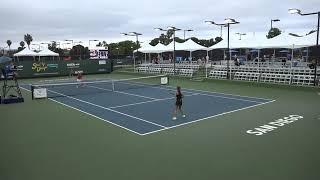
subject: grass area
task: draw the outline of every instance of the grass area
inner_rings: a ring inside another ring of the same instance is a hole
[[[32,101],[29,92],[23,91],[26,102],[20,104],[0,105],[0,180],[23,180],[90,179],[149,179],[182,179],[186,180],[203,179],[215,179],[232,180],[236,179],[283,180],[320,179],[319,166],[320,130],[320,97],[318,88],[309,88],[219,80],[206,80],[202,82],[192,81],[188,78],[182,78],[170,77],[170,85],[174,86],[179,85],[183,88],[189,88],[233,94],[274,99],[276,102],[257,107],[240,111],[146,136],[139,136],[87,115],[48,100],[40,100]],[[292,114],[302,115],[303,119],[279,128],[262,136],[258,136],[247,134],[247,130],[252,129]],[[114,78],[121,79],[142,76],[138,74],[126,73],[112,73],[114,74],[87,76],[85,78]],[[24,79],[22,83],[28,83],[45,79]]]

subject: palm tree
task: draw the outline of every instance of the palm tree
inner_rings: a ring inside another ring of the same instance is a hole
[[[21,40],[20,45],[23,49],[25,45],[25,43],[26,42],[22,41]]]
[[[29,49],[30,49],[30,45],[33,40],[32,36],[30,34],[26,34],[25,36],[24,34],[24,40],[27,44]]]
[[[7,43],[9,47],[9,51],[10,51],[10,47],[12,43],[12,41],[11,40],[7,40]]]

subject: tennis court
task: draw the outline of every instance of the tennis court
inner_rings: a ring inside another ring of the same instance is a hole
[[[319,179],[319,130],[320,122],[319,105],[319,89],[232,81],[207,80],[200,82],[178,77],[169,77],[169,85],[159,85],[159,78],[146,78],[140,81],[145,75],[118,73],[104,75],[86,76],[87,82],[83,87],[77,86],[74,79],[65,78],[23,79],[20,84],[25,84],[22,92],[26,103],[4,105],[0,106],[1,117],[0,124],[0,179],[48,179],[124,179],[183,179],[187,180],[200,179],[258,179],[262,180],[277,179],[299,180],[304,179]],[[178,115],[177,120],[172,120],[175,98],[173,94],[177,85],[182,87],[184,109],[187,115],[185,119]],[[37,85],[47,84],[49,99],[31,100],[30,84]],[[114,79],[115,83],[107,83]]]
[[[149,76],[145,77],[122,80],[110,80],[88,81],[81,83],[70,82],[60,83],[51,83],[35,86],[40,87],[46,87],[48,90],[48,96],[50,100],[92,116],[119,127],[130,131],[139,135],[145,135],[161,131],[204,120],[229,113],[273,102],[273,100],[255,97],[242,96],[189,89],[183,89],[184,97],[184,104],[183,108],[188,117],[181,117],[176,120],[172,120],[175,98],[175,87],[160,84],[160,78],[164,76]]]

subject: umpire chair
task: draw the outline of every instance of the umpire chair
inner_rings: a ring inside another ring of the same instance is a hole
[[[4,104],[17,103],[24,102],[24,97],[23,99],[22,94],[18,83],[15,66],[8,68],[3,68],[1,69],[3,77],[2,95],[1,99],[1,103]],[[15,94],[11,94],[14,92],[15,92]]]

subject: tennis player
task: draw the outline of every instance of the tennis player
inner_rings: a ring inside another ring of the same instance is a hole
[[[172,119],[174,120],[178,119],[176,117],[178,111],[180,111],[180,112],[182,115],[182,117],[186,117],[186,116],[183,112],[182,108],[182,104],[183,94],[181,92],[181,87],[179,86],[177,86],[176,97],[175,108],[174,112],[173,117]]]
[[[84,84],[82,83],[83,79],[83,76],[81,72],[80,71],[77,75],[77,80],[76,80],[79,84],[79,85],[77,85],[77,89],[80,85],[82,87]]]

